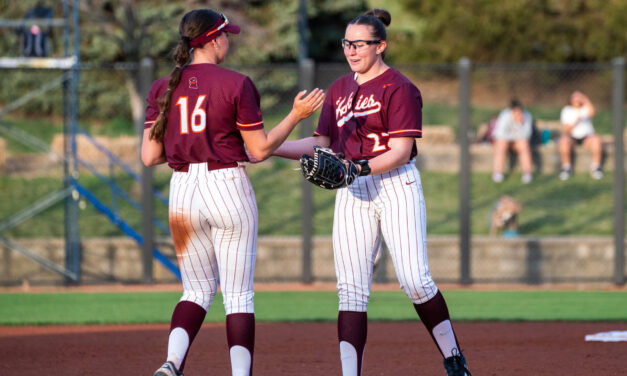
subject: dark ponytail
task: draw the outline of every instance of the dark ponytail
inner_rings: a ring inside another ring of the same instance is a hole
[[[169,76],[168,86],[166,90],[159,99],[160,113],[151,128],[150,139],[156,140],[162,142],[166,133],[167,125],[167,118],[171,103],[172,93],[176,88],[180,81],[184,67],[188,64],[191,58],[191,50],[190,41],[201,33],[210,28],[215,22],[214,12],[207,9],[196,10],[191,11],[184,15],[179,25],[180,40],[174,49],[172,54],[175,66]]]
[[[167,116],[170,108],[172,93],[178,85],[181,78],[184,65],[186,65],[191,56],[190,51],[189,41],[181,39],[175,48],[173,54],[173,58],[176,65],[170,74],[167,89],[159,99],[160,112],[151,129],[150,138],[162,142],[164,137],[167,126]]]

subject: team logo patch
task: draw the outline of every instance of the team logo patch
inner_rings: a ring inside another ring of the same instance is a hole
[[[189,88],[192,89],[198,89],[198,85],[197,78],[195,77],[191,77],[189,80]]]

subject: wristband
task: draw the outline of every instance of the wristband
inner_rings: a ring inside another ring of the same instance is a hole
[[[371,173],[371,169],[369,165],[368,160],[361,160],[354,162],[359,165],[360,165],[361,169],[359,175],[360,176],[365,176],[370,174]]]

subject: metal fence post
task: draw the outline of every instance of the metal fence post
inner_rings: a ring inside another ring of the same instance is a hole
[[[302,260],[302,283],[313,283],[312,266],[312,247],[313,225],[313,197],[312,184],[302,178],[301,186],[302,194],[302,247],[303,251]],[[313,59],[304,59],[299,62],[299,90],[312,90],[315,82],[315,65]],[[309,137],[313,134],[313,119],[310,117],[300,122],[300,138]]]
[[[71,50],[77,61],[70,70],[71,74],[69,79],[65,80],[63,84],[64,129],[64,188],[73,187],[72,194],[66,197],[64,203],[64,215],[65,259],[66,269],[73,273],[75,278],[65,277],[65,284],[80,284],[81,275],[82,251],[80,242],[78,201],[80,196],[76,189],[76,181],[78,177],[78,167],[76,137],[78,122],[78,88],[80,77],[80,46],[78,0],[73,0],[72,21],[73,41]],[[66,57],[70,55],[69,26],[69,15],[68,3],[64,1],[63,6],[64,17],[68,23],[64,33],[64,53]]]
[[[624,113],[623,109],[625,80],[624,76],[625,66],[625,59],[621,57],[613,59],[612,64],[613,68],[612,79],[613,86],[612,91],[612,115],[614,146],[615,163],[614,170],[614,182],[613,186],[614,194],[614,242],[615,254],[614,283],[618,285],[624,285],[626,281],[625,276],[625,256],[624,252],[625,234],[624,193],[624,144],[623,140],[624,124]]]
[[[470,250],[471,246],[470,241],[471,236],[470,231],[471,226],[470,221],[470,199],[471,195],[470,174],[470,160],[468,131],[470,127],[470,83],[471,63],[468,58],[461,58],[458,65],[459,81],[459,131],[458,135],[460,147],[459,197],[460,219],[460,283],[465,284],[471,284],[470,267]]]
[[[153,172],[151,167],[147,167],[142,164],[142,178],[141,182],[142,198],[142,266],[143,271],[142,282],[146,284],[153,284],[153,252],[154,244],[153,225],[154,207],[152,187],[153,183]],[[140,63],[138,69],[139,86],[140,92],[143,98],[147,97],[155,72],[155,65],[153,60],[149,58],[143,58]],[[143,136],[143,122],[140,118],[141,124],[136,124],[140,145]]]

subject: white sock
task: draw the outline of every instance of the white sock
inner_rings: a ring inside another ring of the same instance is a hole
[[[248,376],[250,371],[252,361],[250,352],[244,346],[236,345],[230,348],[230,353],[232,373],[233,376]]]
[[[340,341],[340,352],[342,368],[342,376],[361,376],[357,374],[358,367],[358,361],[357,354],[356,350],[353,345],[345,341]]]
[[[189,345],[189,337],[187,332],[182,328],[178,327],[171,331],[169,337],[168,350],[168,354],[167,361],[170,361],[179,369],[188,349]]]
[[[571,169],[571,165],[569,164],[563,164],[562,167],[563,170],[569,170]]]
[[[440,349],[444,355],[445,358],[452,356],[453,350],[457,350],[456,353],[459,353],[459,348],[458,350],[457,345],[450,320],[444,320],[433,328],[432,332]]]

